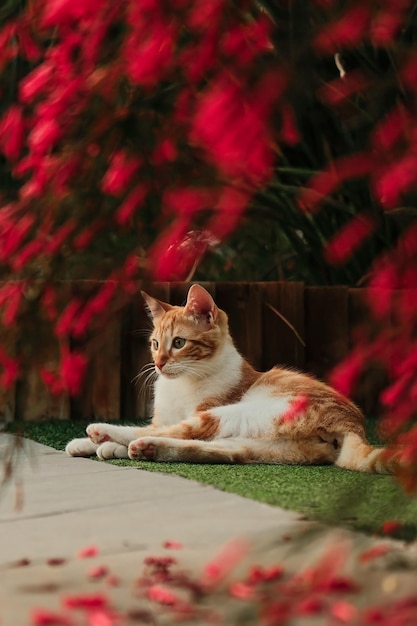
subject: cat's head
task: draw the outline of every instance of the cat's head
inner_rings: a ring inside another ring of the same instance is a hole
[[[201,285],[193,284],[189,290],[185,306],[181,307],[168,304],[155,299],[144,292],[142,294],[154,327],[150,339],[150,347],[157,374],[161,374],[169,378],[175,378],[179,376],[187,376],[195,378],[202,378],[209,372],[210,362],[224,344],[229,335],[228,330],[227,315],[217,307],[211,295]]]

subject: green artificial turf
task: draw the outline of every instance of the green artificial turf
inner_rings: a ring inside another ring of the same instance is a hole
[[[110,463],[177,475],[215,486],[219,489],[273,505],[301,512],[309,519],[317,519],[331,524],[347,526],[370,533],[380,532],[384,521],[402,521],[402,526],[396,532],[395,537],[413,541],[417,536],[417,498],[406,495],[392,477],[359,473],[328,466],[227,465],[200,465],[180,463],[159,463],[146,461],[114,460]],[[71,438],[83,436],[85,432],[85,424],[69,421],[55,421],[46,423],[28,423],[24,425],[24,436],[58,449],[64,449],[65,445]]]

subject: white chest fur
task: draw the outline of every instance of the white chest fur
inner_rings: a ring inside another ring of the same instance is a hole
[[[160,375],[155,384],[154,402],[158,425],[168,425],[177,423],[194,415],[197,407],[209,399],[224,396],[226,392],[239,384],[241,376],[242,358],[233,345],[228,343],[225,347],[209,361],[202,362],[201,366],[204,376],[182,376],[172,379]],[[198,361],[195,368],[198,374]]]

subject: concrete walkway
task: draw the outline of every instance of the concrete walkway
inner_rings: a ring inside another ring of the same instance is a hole
[[[132,594],[131,581],[140,575],[144,557],[148,555],[170,554],[179,559],[184,567],[197,571],[228,541],[236,537],[248,537],[252,545],[251,562],[270,564],[278,561],[295,568],[314,562],[334,531],[317,524],[303,520],[299,514],[255,502],[177,477],[125,467],[119,467],[89,459],[71,458],[49,447],[25,440],[23,449],[13,473],[21,487],[19,492],[13,482],[0,486],[0,626],[24,626],[33,624],[30,617],[33,606],[59,610],[62,593],[97,592],[105,584],[104,580],[90,580],[88,573],[92,567],[103,565],[122,582],[119,586],[111,590],[112,597],[119,608],[136,610],[140,601]],[[349,541],[354,547],[351,558],[375,543],[375,539],[348,531],[340,531],[334,541]],[[91,559],[76,558],[79,551],[88,546],[97,546],[99,555]],[[10,448],[12,437],[1,434],[0,439],[0,460]],[[180,542],[184,549],[174,551],[163,547],[165,541]],[[405,554],[402,545],[392,543],[396,556]],[[16,495],[23,498],[22,510],[15,510]],[[413,568],[412,582],[415,586],[416,572]],[[407,588],[406,581],[402,581],[402,591]]]

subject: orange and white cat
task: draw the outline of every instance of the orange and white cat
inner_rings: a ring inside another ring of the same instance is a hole
[[[73,439],[65,449],[70,456],[88,456],[95,454],[102,459],[122,458],[199,463],[333,464],[348,469],[380,473],[390,472],[390,463],[386,460],[383,449],[371,446],[366,439],[363,415],[357,406],[324,383],[305,374],[279,367],[264,373],[256,372],[236,349],[229,333],[227,314],[217,307],[211,295],[201,286],[195,284],[189,289],[186,306],[180,307],[161,302],[142,292],[154,325],[150,340],[151,351],[157,376],[154,387],[154,415],[150,426],[134,427],[101,423],[91,424],[87,429],[88,438]]]

